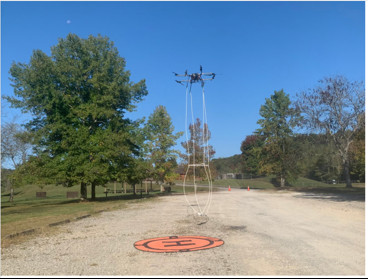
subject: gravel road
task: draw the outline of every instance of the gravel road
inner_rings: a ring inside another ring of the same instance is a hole
[[[257,190],[232,189],[213,193],[208,222],[204,223],[200,217],[194,217],[183,195],[159,197],[152,202],[138,203],[130,203],[128,209],[111,212],[104,212],[89,218],[63,225],[59,234],[43,238],[35,238],[28,242],[2,249],[1,262],[1,274],[5,276],[28,275],[100,276],[104,275],[127,276],[247,276],[278,275],[330,276],[334,275],[365,276],[365,201],[346,201],[341,197],[289,192],[273,193]],[[224,244],[218,247],[201,251],[170,253],[155,253],[139,251],[133,246],[136,241],[158,237],[186,235],[208,236],[222,239]],[[201,194],[199,200],[206,200],[207,194]],[[189,203],[193,202],[193,196],[189,196]]]

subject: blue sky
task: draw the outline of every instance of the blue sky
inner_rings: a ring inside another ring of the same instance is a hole
[[[176,132],[185,131],[185,88],[176,83],[172,71],[183,74],[186,69],[190,73],[199,71],[199,65],[203,66],[203,72],[216,72],[216,78],[205,85],[208,123],[212,136],[211,143],[216,151],[215,158],[232,156],[240,153],[240,145],[247,135],[251,135],[259,126],[255,123],[260,119],[259,108],[275,91],[283,89],[293,99],[297,91],[316,86],[319,79],[338,74],[344,75],[353,80],[365,80],[365,2],[198,2],[194,1],[178,2],[42,2],[1,2],[1,95],[13,95],[8,72],[12,61],[28,63],[33,49],[40,49],[50,55],[50,47],[57,44],[58,38],[65,38],[70,32],[84,38],[99,34],[109,37],[127,62],[126,69],[131,71],[131,80],[135,82],[145,78],[149,93],[144,101],[138,104],[137,111],[128,116],[133,119],[149,116],[159,104],[165,106],[172,119]],[[1,121],[8,121],[16,114],[21,115],[20,111],[7,108],[7,117]],[[192,94],[201,94],[200,84],[194,84]],[[178,143],[185,140],[184,136],[178,140],[177,149],[184,151]],[[201,108],[202,104],[194,102],[195,109]],[[26,121],[28,116],[21,116],[18,121]],[[197,117],[202,118],[202,114],[198,112]]]

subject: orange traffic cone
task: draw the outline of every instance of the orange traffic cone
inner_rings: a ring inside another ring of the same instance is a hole
[[[231,189],[229,185],[228,191],[231,191]]]
[[[248,186],[248,190],[246,191],[250,191],[249,184]]]

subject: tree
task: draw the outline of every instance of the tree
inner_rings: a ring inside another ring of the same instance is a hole
[[[336,148],[332,143],[326,140],[326,136],[322,134],[295,134],[293,138],[294,143],[297,147],[295,153],[300,156],[300,160],[297,162],[301,168],[301,176],[316,180],[324,181],[336,179],[340,180],[341,172],[341,162],[340,158],[336,156]]]
[[[181,142],[181,146],[186,150],[186,154],[181,154],[180,156],[185,164],[188,166],[188,164],[200,164],[204,163],[209,165],[209,168],[211,172],[211,176],[214,177],[215,173],[215,169],[210,162],[216,152],[214,150],[212,145],[207,144],[211,137],[211,133],[206,123],[201,128],[201,122],[199,118],[197,118],[195,123],[189,125],[190,139],[184,142]],[[206,173],[204,169],[196,167],[196,177],[206,178]],[[188,175],[193,175],[193,170],[192,168],[188,171]]]
[[[18,124],[15,122],[14,118],[12,122],[7,122],[2,124],[1,131],[1,156],[2,172],[2,176],[10,172],[2,171],[5,170],[3,167],[6,162],[9,162],[13,170],[17,170],[20,166],[26,162],[30,152],[31,148],[31,143],[30,145],[31,138],[30,134],[26,131]],[[10,188],[10,201],[13,201],[13,188],[14,184],[10,183],[11,187]],[[4,180],[8,185],[11,180],[9,176],[11,175],[7,175],[6,180]]]
[[[135,103],[139,102],[148,94],[144,79],[135,84],[129,80],[130,72],[125,70],[125,60],[119,54],[114,44],[106,37],[99,35],[95,37],[91,35],[87,39],[83,39],[74,34],[70,34],[64,39],[60,39],[57,45],[52,47],[50,57],[40,50],[34,50],[29,63],[13,63],[10,69],[11,79],[15,97],[6,97],[13,107],[19,108],[24,112],[32,113],[33,117],[26,125],[27,130],[34,136],[34,149],[37,159],[38,174],[45,179],[52,179],[61,183],[66,186],[71,186],[76,183],[81,183],[81,196],[84,200],[87,196],[86,189],[87,184],[92,184],[92,188],[114,178],[117,174],[117,169],[128,162],[130,155],[139,152],[140,146],[135,144],[134,131],[138,124],[125,117],[126,113],[135,110]]]
[[[248,135],[245,139],[241,144],[241,148],[240,148],[242,152],[241,156],[242,160],[242,168],[244,173],[250,175],[258,175],[259,173],[260,159],[260,151],[261,151],[264,144],[264,141],[261,136],[257,135]]]
[[[346,187],[352,187],[350,178],[349,161],[349,149],[353,141],[353,138],[361,126],[362,120],[365,110],[365,91],[363,81],[349,81],[345,76],[337,76],[333,77],[326,77],[319,81],[320,85],[313,89],[308,89],[297,94],[297,99],[295,102],[295,108],[300,112],[303,117],[302,125],[309,130],[323,133],[329,136],[330,140],[332,140],[338,151],[343,164]]]
[[[147,172],[149,165],[149,163],[142,158],[136,158],[132,160],[131,161],[128,168],[125,168],[123,177],[124,181],[128,181],[126,182],[133,187],[133,192],[135,196],[136,193],[136,184],[137,184],[141,183],[143,179],[147,178]]]
[[[12,169],[2,168],[1,169],[1,192],[10,191],[12,187],[12,186],[11,182],[9,178],[13,171]]]
[[[148,151],[151,164],[153,167],[153,172],[152,172],[154,179],[158,182],[164,183],[166,177],[172,176],[177,165],[176,160],[177,157],[180,152],[171,148],[176,145],[176,141],[184,132],[173,134],[174,128],[170,116],[167,112],[165,107],[160,105],[155,110],[150,116],[145,127],[148,140]]]
[[[231,173],[241,173],[242,171],[242,161],[240,153],[238,156],[237,154],[232,156],[224,158],[217,158],[212,160],[211,163],[214,167],[215,171],[220,174]]]
[[[349,156],[351,163],[351,174],[358,178],[361,181],[365,181],[365,123],[361,123],[360,127],[353,138],[353,141],[349,149]],[[364,121],[365,117],[361,117],[361,121]]]
[[[30,140],[31,142],[30,134],[21,127],[20,124],[16,124],[15,119],[11,122],[7,122],[2,124],[1,131],[1,156],[2,166],[6,161],[10,161],[11,164],[14,170],[15,169],[22,164],[26,162],[31,147]]]
[[[264,138],[264,145],[261,152],[260,173],[275,174],[280,181],[281,187],[285,186],[286,179],[293,180],[298,176],[299,168],[294,162],[295,161],[294,154],[295,149],[291,139],[293,135],[292,129],[296,126],[299,115],[297,111],[290,107],[291,102],[288,94],[284,94],[283,88],[281,91],[275,91],[271,98],[267,98],[265,104],[261,106],[260,111],[261,119],[256,122],[262,127],[256,130],[256,134]]]

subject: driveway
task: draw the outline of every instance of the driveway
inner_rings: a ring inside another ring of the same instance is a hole
[[[161,276],[222,276],[305,275],[313,276],[352,275],[365,276],[365,201],[350,201],[342,196],[298,193],[283,191],[275,193],[258,190],[252,190],[228,189],[213,193],[207,219],[193,214],[192,208],[197,211],[197,200],[202,207],[208,200],[208,194],[192,195],[178,195],[166,196],[140,203],[129,203],[128,209],[111,212],[104,212],[89,218],[63,225],[59,234],[44,238],[35,238],[28,242],[2,250],[1,275],[71,275]],[[136,249],[134,243],[141,240],[168,236],[201,236],[218,238],[224,241],[223,245],[209,249],[189,252],[161,253],[144,252]]]

